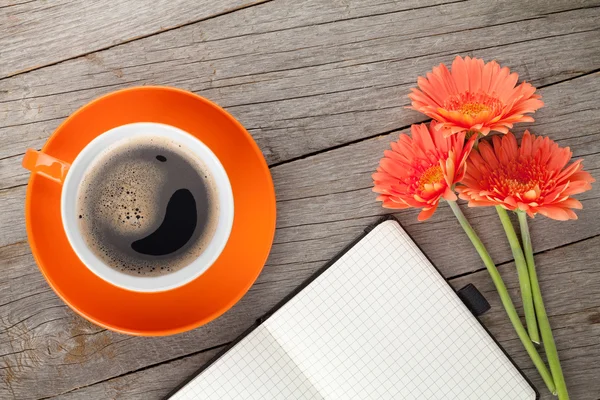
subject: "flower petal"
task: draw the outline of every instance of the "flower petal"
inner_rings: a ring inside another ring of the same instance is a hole
[[[429,219],[437,209],[438,203],[436,203],[433,207],[425,209],[422,210],[418,216],[418,220],[421,221],[423,221]]]
[[[485,136],[494,131],[506,134],[514,123],[532,121],[531,117],[524,114],[533,113],[544,105],[539,96],[535,94],[536,89],[531,84],[524,82],[517,86],[518,75],[505,67],[501,68],[495,61],[486,63],[481,59],[457,56],[453,61],[450,71],[443,63],[435,67],[424,77],[418,77],[417,84],[419,89],[413,88],[408,96],[411,100],[411,108],[419,111],[438,121],[444,129],[444,135],[450,135],[467,130],[475,130]]]
[[[594,179],[588,172],[584,171],[580,160],[566,166],[572,156],[569,147],[562,148],[555,142],[546,137],[537,137],[526,130],[519,146],[514,135],[510,133],[502,137],[492,137],[492,145],[487,141],[481,140],[478,151],[471,152],[467,161],[467,172],[456,189],[461,199],[468,200],[470,206],[483,206],[498,205],[511,210],[520,209],[532,217],[538,213],[557,220],[577,219],[573,209],[580,209],[583,205],[571,196],[591,189]]]

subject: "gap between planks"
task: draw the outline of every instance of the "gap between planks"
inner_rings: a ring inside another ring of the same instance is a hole
[[[250,8],[259,5],[268,3],[274,0],[257,0],[256,2],[235,7],[231,9],[216,13],[213,15],[184,23],[143,35],[123,40],[118,43],[111,45],[102,47],[57,61],[20,70],[2,77],[0,77],[0,81],[55,65],[103,51],[139,40],[147,38],[184,27],[192,25],[236,12],[241,10]]]
[[[123,40],[118,43],[98,48],[56,61],[28,68],[14,72],[0,78],[0,81],[17,76],[48,67],[56,65],[110,49],[167,32],[203,22],[237,12],[238,11],[269,3],[274,0],[257,0],[255,2],[235,7],[231,9],[216,13],[207,17],[197,19],[180,24],[143,35]],[[348,21],[362,18],[407,12],[424,9],[465,2],[469,0],[458,0],[418,7],[413,7],[408,9],[381,13],[376,13],[331,21],[297,26],[269,31],[259,33],[268,33],[277,32],[306,27],[316,26],[338,22]],[[205,41],[206,43],[221,40],[240,38],[253,35],[253,32],[248,34],[236,35],[218,39]],[[31,2],[31,1],[15,4],[16,5],[23,4]],[[565,12],[570,10],[559,11]]]
[[[396,14],[418,10],[443,6],[447,5],[467,2],[469,0],[458,0],[456,1],[450,1],[445,3],[435,4],[394,11],[379,13],[375,13],[346,18],[342,18],[329,21],[314,23],[313,24],[301,25],[265,31],[261,31],[260,34],[276,33],[301,28],[313,27],[331,24],[373,17]],[[246,34],[236,35],[217,39],[203,41],[203,43],[210,43],[224,40],[235,39],[255,35],[255,33],[250,33]],[[567,10],[559,12],[571,11],[571,9]],[[496,25],[488,25],[492,27]],[[513,22],[519,22],[518,20]]]
[[[137,373],[163,365],[197,355],[203,353],[208,352],[214,350],[221,349],[231,344],[233,342],[228,342],[221,344],[217,345],[173,358],[139,368],[135,370],[130,371],[105,379],[89,384],[82,386],[74,388],[65,392],[47,397],[38,398],[35,400],[47,400],[60,397],[72,392],[82,389],[86,388],[106,382],[111,380],[121,378],[133,374]],[[182,377],[182,382],[185,378],[187,377]]]

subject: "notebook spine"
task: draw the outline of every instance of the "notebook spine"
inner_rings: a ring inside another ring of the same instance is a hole
[[[260,317],[256,320],[256,324],[259,325],[260,325],[269,318],[272,314],[273,313],[269,312],[264,315]]]

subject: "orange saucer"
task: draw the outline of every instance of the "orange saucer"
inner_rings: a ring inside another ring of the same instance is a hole
[[[95,137],[116,126],[136,122],[156,122],[175,126],[197,137],[216,154],[228,174],[233,192],[235,213],[233,227],[228,243],[217,261],[203,275],[186,285],[169,291],[157,293],[137,293],[116,287],[99,278],[83,265],[70,247],[61,223],[60,208],[61,185],[33,173],[28,184],[26,203],[26,226],[30,245],[37,264],[52,288],[72,309],[92,322],[112,330],[128,334],[153,336],[180,333],[200,326],[220,316],[236,303],[247,291],[260,273],[270,250],[275,230],[275,194],[269,170],[260,150],[243,126],[225,111],[213,103],[190,92],[168,87],[136,87],[115,92],[96,99],[75,112],[57,129],[44,146],[43,152],[67,162],[72,162],[78,153]]]

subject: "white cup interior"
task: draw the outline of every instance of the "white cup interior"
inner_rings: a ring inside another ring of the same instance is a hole
[[[182,130],[169,125],[154,123],[134,123],[114,128],[102,134],[89,143],[78,155],[72,164],[63,184],[61,199],[61,214],[64,228],[68,239],[73,249],[84,265],[99,277],[116,286],[138,292],[153,292],[169,290],[183,285],[195,279],[207,270],[217,259],[225,247],[232,228],[234,213],[234,204],[231,186],[225,170],[218,159],[209,148],[193,136]],[[152,136],[170,139],[185,148],[205,165],[212,176],[218,192],[219,212],[216,229],[212,239],[202,253],[188,265],[174,272],[158,276],[133,276],[119,271],[105,264],[87,245],[80,231],[76,206],[79,187],[85,175],[95,162],[106,150],[119,142],[143,136]]]

